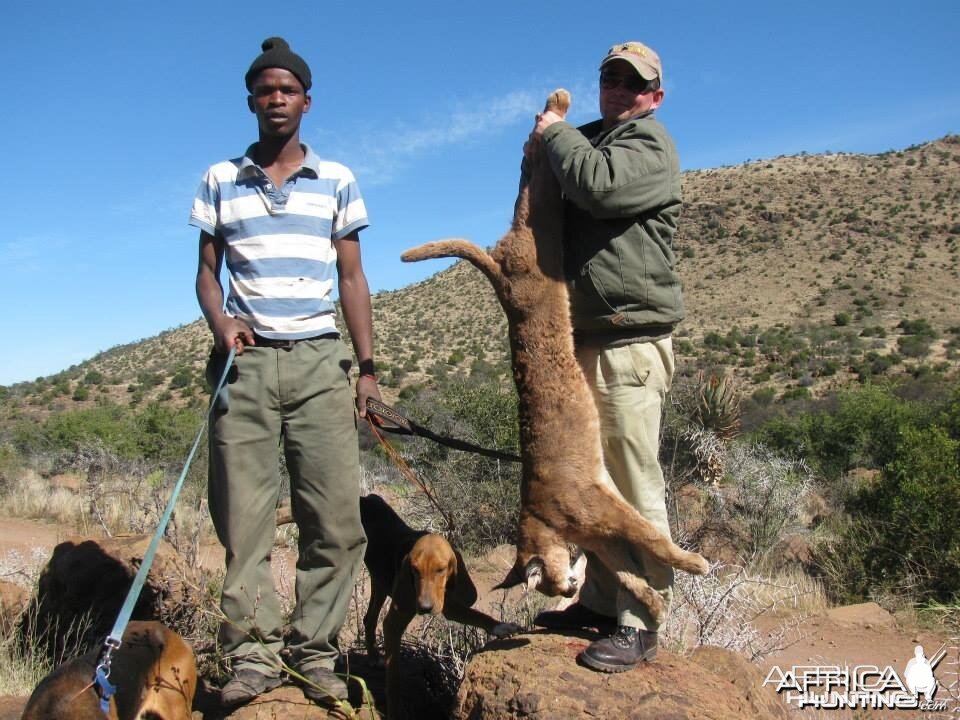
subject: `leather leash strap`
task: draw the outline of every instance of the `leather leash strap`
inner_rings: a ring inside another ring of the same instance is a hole
[[[381,425],[379,420],[375,419],[369,407],[369,402],[377,402],[368,400],[367,420],[371,430],[387,454],[394,462],[402,476],[419,489],[423,493],[445,521],[449,532],[455,532],[455,525],[453,519],[437,499],[431,488],[415,474],[400,454],[380,432]]]
[[[367,398],[367,413],[377,418],[377,424],[381,429],[394,434],[405,435],[415,435],[429,439],[439,444],[461,451],[470,452],[499,460],[510,462],[521,462],[521,458],[517,455],[491,449],[484,448],[465,441],[436,434],[406,417],[395,409],[381,402]]]

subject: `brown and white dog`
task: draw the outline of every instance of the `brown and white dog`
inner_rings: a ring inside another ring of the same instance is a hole
[[[122,645],[113,653],[109,680],[117,689],[110,703],[108,720],[190,720],[193,700],[197,685],[196,663],[192,649],[181,637],[158,622],[131,621],[124,633]],[[105,720],[99,698],[92,684],[99,654],[99,649],[64,663],[39,683],[30,698],[20,720]]]
[[[530,160],[530,180],[520,189],[512,226],[489,254],[467,240],[448,240],[420,245],[401,254],[404,262],[443,257],[462,257],[477,267],[490,281],[507,316],[515,384],[518,392],[522,467],[521,502],[515,567],[501,585],[505,587],[525,582],[546,594],[571,596],[576,592],[567,541],[591,551],[657,617],[663,614],[663,599],[640,577],[625,571],[630,551],[647,552],[666,564],[700,575],[709,569],[703,556],[679,548],[602,480],[603,463],[597,408],[574,353],[567,287],[562,264],[562,195],[544,153]],[[571,100],[566,90],[557,90],[548,99],[546,108],[564,116]]]
[[[471,607],[479,597],[460,553],[442,536],[412,528],[403,521],[382,497],[372,494],[360,498],[361,521],[368,539],[364,560],[371,578],[371,595],[368,608],[363,620],[368,657],[375,663],[382,662],[376,641],[376,628],[379,614],[388,596],[392,601],[383,624],[384,650],[386,664],[387,708],[398,708],[399,675],[397,666],[403,632],[416,614],[442,614],[450,620],[478,627],[497,637],[504,637],[519,632],[522,628],[512,623],[502,623]]]

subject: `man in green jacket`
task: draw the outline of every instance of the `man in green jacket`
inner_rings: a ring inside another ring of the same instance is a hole
[[[658,459],[661,410],[675,370],[670,334],[684,315],[680,281],[675,270],[673,240],[681,208],[679,159],[670,136],[653,115],[664,99],[662,65],[656,53],[638,41],[614,45],[600,64],[600,120],[575,129],[549,110],[539,115],[524,154],[545,153],[565,196],[565,265],[570,286],[572,319],[578,358],[599,409],[604,461],[610,479],[624,497],[664,533],[669,535],[663,474]],[[658,626],[644,605],[638,602],[594,556],[589,558],[586,581],[577,602],[565,610],[540,613],[534,622],[550,629],[596,628],[607,636],[590,644],[578,658],[587,666],[605,672],[623,672],[656,655]],[[673,582],[673,570],[645,554],[635,556],[632,571],[644,578],[670,604]]]

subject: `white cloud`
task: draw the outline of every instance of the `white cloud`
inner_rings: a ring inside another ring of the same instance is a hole
[[[391,124],[363,129],[352,128],[350,141],[328,131],[320,131],[314,134],[319,140],[318,145],[350,150],[340,153],[356,175],[364,177],[364,185],[384,185],[394,181],[398,173],[425,154],[434,154],[448,146],[468,140],[477,142],[515,124],[523,123],[532,127],[534,116],[541,108],[550,88],[512,90],[500,96],[472,99],[468,109],[462,101],[440,109],[418,120],[398,119]],[[579,122],[594,115],[597,104],[596,86],[578,82],[570,88],[574,98],[574,106],[569,119]]]

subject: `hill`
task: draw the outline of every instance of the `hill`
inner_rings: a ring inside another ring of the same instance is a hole
[[[960,289],[960,136],[949,136],[936,141],[878,155],[838,154],[790,156],[683,174],[685,208],[676,244],[680,274],[684,280],[687,318],[678,331],[675,345],[682,373],[732,371],[746,393],[761,402],[824,393],[851,380],[894,373],[954,372],[957,366],[960,324],[957,300]],[[503,372],[507,350],[505,321],[488,282],[470,266],[460,263],[424,281],[373,297],[378,369],[388,398],[454,373]],[[52,376],[0,389],[0,424],[85,406],[104,400],[135,405],[155,400],[176,405],[204,403],[203,367],[211,338],[200,320],[137,343],[118,346]],[[480,244],[493,244],[497,238],[473,238]]]

